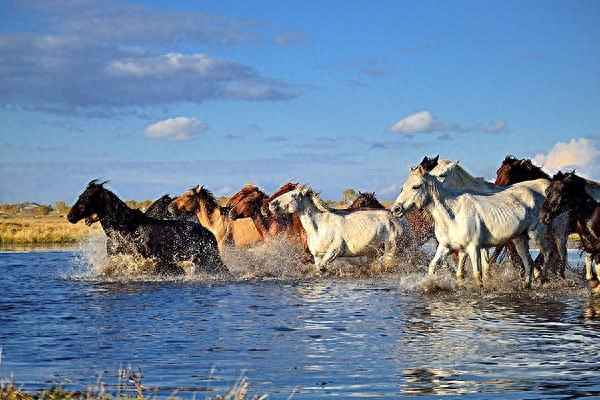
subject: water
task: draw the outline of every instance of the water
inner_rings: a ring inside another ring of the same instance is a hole
[[[222,392],[244,375],[248,377],[252,393],[268,393],[270,398],[380,397],[462,395],[474,398],[573,398],[600,394],[600,301],[595,302],[574,275],[569,283],[553,282],[544,289],[530,292],[506,286],[504,291],[454,287],[442,271],[438,284],[444,289],[431,294],[424,293],[421,273],[381,275],[369,278],[339,278],[264,280],[250,279],[234,282],[209,282],[191,279],[168,281],[107,280],[81,274],[81,257],[74,251],[0,253],[1,292],[0,297],[0,345],[2,349],[1,377],[13,374],[18,384],[33,391],[57,383],[69,389],[81,389],[96,383],[99,376],[108,386],[116,384],[119,367],[141,367],[144,385],[160,395],[170,395],[179,387],[178,395],[200,398]]]

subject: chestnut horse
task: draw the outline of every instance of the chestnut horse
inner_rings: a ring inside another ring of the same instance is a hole
[[[233,221],[244,218],[251,218],[258,232],[260,233],[262,240],[267,240],[282,233],[290,233],[291,222],[291,218],[275,215],[269,211],[265,212],[263,206],[268,203],[268,196],[257,187],[253,185],[248,185],[232,196],[228,201],[226,206],[229,210],[229,218]]]
[[[296,183],[288,182],[282,186],[270,197],[253,185],[244,188],[230,198],[227,204],[229,208],[229,217],[236,221],[242,218],[250,218],[254,223],[257,230],[261,236],[262,240],[267,240],[281,234],[287,235],[288,239],[300,245],[304,250],[306,254],[306,263],[312,263],[313,259],[308,249],[308,245],[306,233],[303,228],[297,215],[278,215],[271,212],[268,207],[269,201],[280,195],[295,189],[299,185]]]
[[[229,209],[226,207],[221,207],[212,193],[202,186],[198,185],[175,198],[169,205],[169,210],[178,215],[184,214],[191,215],[195,214],[199,223],[205,227],[213,233],[218,242],[220,251],[223,252],[225,246],[234,245],[237,247],[243,247],[253,245],[261,240],[261,236],[252,224],[245,223],[245,221],[232,221],[229,217]]]

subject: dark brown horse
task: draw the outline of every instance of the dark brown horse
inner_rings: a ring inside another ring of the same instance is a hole
[[[380,203],[375,196],[375,192],[361,192],[359,191],[357,196],[351,204],[347,208],[347,210],[372,209],[385,209],[385,206]]]
[[[541,168],[536,166],[528,159],[518,159],[511,155],[507,155],[500,166],[497,170],[495,184],[498,185],[505,186],[530,180],[540,179],[544,178],[550,180],[550,176],[544,172]]]
[[[550,224],[558,215],[568,212],[575,232],[579,235],[583,249],[590,254],[593,263],[600,264],[600,203],[593,199],[586,191],[587,181],[572,172],[565,174],[559,172],[552,178],[552,182],[546,191],[546,198],[540,213],[540,218],[543,223]],[[596,288],[599,284],[597,271],[586,263],[586,276],[592,288]]]
[[[157,262],[156,274],[180,274],[184,272],[178,262],[185,261],[191,261],[199,268],[211,273],[229,273],[220,259],[215,238],[209,231],[197,223],[182,221],[156,219],[146,215],[139,210],[130,208],[113,193],[105,188],[94,179],[88,185],[69,212],[67,218],[69,222],[74,223],[91,216],[96,215],[106,235],[110,239],[107,243],[107,251],[108,255],[123,254],[139,255],[146,258],[154,258]]]

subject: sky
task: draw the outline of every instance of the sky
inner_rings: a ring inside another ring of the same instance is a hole
[[[221,1],[3,0],[0,6],[0,202],[35,201],[49,203],[60,200],[73,201],[92,178],[110,179],[110,187],[125,199],[152,199],[166,193],[177,194],[198,183],[221,195],[232,194],[249,182],[271,192],[289,179],[307,183],[330,199],[338,199],[345,188],[373,191],[383,200],[396,197],[409,168],[427,155],[457,160],[472,174],[492,179],[506,154],[532,159],[549,172],[571,168],[590,178],[600,180],[600,1],[449,1],[327,1]]]

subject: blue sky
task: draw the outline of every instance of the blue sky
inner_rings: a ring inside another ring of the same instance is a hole
[[[349,187],[377,192],[383,199],[395,197],[409,168],[427,154],[460,160],[471,173],[491,178],[506,153],[534,159],[550,171],[574,167],[591,178],[600,178],[597,160],[600,155],[600,4],[596,1],[529,2],[394,2],[279,2],[191,1],[7,0],[0,7],[0,202],[73,200],[92,177],[111,179],[111,187],[125,198],[155,198],[164,193],[178,193],[195,184],[203,184],[219,194],[231,194],[250,181],[270,191],[290,179],[309,183],[330,198],[339,198],[342,190]]]

